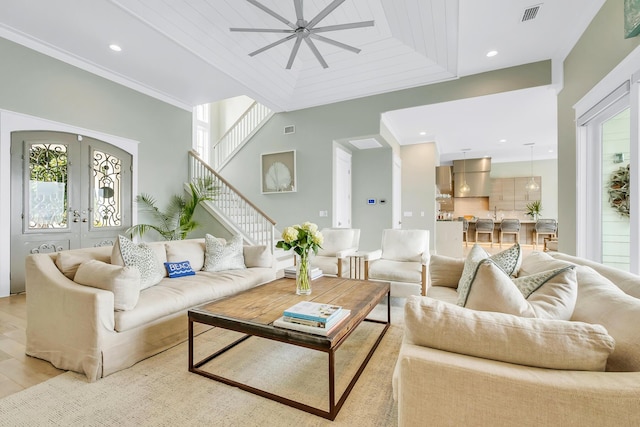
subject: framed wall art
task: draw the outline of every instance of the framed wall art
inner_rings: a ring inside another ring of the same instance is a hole
[[[261,154],[261,188],[263,194],[282,193],[296,192],[296,154],[295,150]]]
[[[624,28],[625,38],[629,38],[637,36],[640,32],[640,0],[624,0]]]

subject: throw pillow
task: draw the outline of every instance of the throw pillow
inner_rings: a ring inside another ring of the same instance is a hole
[[[165,243],[167,262],[179,262],[185,260],[189,261],[194,271],[198,271],[202,269],[204,264],[205,243],[203,239],[188,239],[190,240],[171,241]]]
[[[506,314],[471,310],[427,297],[409,296],[405,305],[405,340],[410,343],[465,355],[529,366],[553,369],[595,371],[604,371],[607,359],[614,349],[615,342],[602,325],[571,321],[525,318]]]
[[[572,266],[541,273],[531,276],[527,276],[527,280],[512,280],[497,264],[495,260],[485,259],[479,263],[474,276],[472,280],[465,307],[476,310],[499,312],[524,317],[535,317],[540,318],[569,320],[573,312],[577,296],[577,285],[575,272]]]
[[[499,267],[509,276],[516,276],[522,262],[522,251],[520,246],[517,242],[512,247],[491,256],[477,244],[474,245],[465,260],[464,269],[458,284],[458,305],[465,306],[471,280],[480,261],[487,258],[494,260]]]
[[[144,289],[154,285],[160,282],[164,275],[164,268],[162,264],[157,258],[153,249],[144,243],[136,244],[124,236],[119,235],[112,250],[111,263],[116,265],[136,267],[140,271],[141,285],[140,289]]]
[[[437,286],[442,287],[457,288],[464,269],[465,260],[461,258],[457,258],[439,255],[430,255],[429,271],[430,281],[430,286],[437,287]]]
[[[111,248],[104,246],[106,247],[84,248],[80,250],[66,250],[57,253],[55,263],[58,268],[65,276],[71,280],[74,280],[74,277],[78,268],[82,263],[92,259],[96,259],[104,262],[109,263],[111,258]]]
[[[247,268],[269,268],[273,267],[273,256],[269,248],[265,245],[254,245],[248,246],[243,246],[244,263]]]
[[[238,269],[245,269],[243,250],[243,243],[241,235],[237,235],[232,238],[225,244],[210,234],[205,234],[205,260],[203,270],[211,272]]]
[[[572,263],[555,259],[546,253],[534,251],[523,259],[517,277],[524,276],[573,265]]]
[[[77,270],[74,281],[79,284],[109,291],[114,294],[114,309],[118,311],[124,311],[133,309],[138,302],[140,290],[140,274],[137,268],[133,267],[124,267],[110,264],[96,260],[90,260],[82,263]]]
[[[195,275],[195,273],[191,266],[190,262],[187,260],[180,262],[165,262],[164,265],[167,271],[169,278],[177,278],[179,277]]]

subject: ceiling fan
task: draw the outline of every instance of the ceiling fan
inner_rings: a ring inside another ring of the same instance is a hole
[[[362,50],[323,36],[317,33],[373,26],[375,21],[366,21],[320,27],[316,27],[316,25],[346,0],[334,0],[310,21],[304,20],[303,13],[303,0],[293,0],[296,14],[296,22],[293,23],[267,7],[255,0],[245,0],[287,25],[290,29],[233,28],[229,30],[233,32],[247,32],[280,33],[288,34],[287,36],[275,42],[261,48],[248,54],[252,57],[269,49],[295,38],[295,42],[285,69],[291,69],[302,41],[305,42],[323,68],[328,68],[328,65],[315,45],[313,40],[321,41],[358,54]]]

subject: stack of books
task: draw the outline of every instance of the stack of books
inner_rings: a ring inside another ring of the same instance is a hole
[[[284,269],[284,277],[287,278],[296,278],[296,268],[297,267],[293,266],[292,267],[288,267]],[[312,268],[310,274],[311,280],[314,280],[318,278],[323,276],[323,271],[316,267]]]
[[[274,326],[326,336],[331,333],[333,329],[349,316],[351,310],[347,310],[339,306],[308,301],[302,301],[285,310],[282,316],[274,322]]]

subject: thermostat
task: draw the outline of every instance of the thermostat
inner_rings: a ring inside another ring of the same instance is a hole
[[[376,204],[376,199],[368,199],[367,202],[368,205],[372,205]]]

